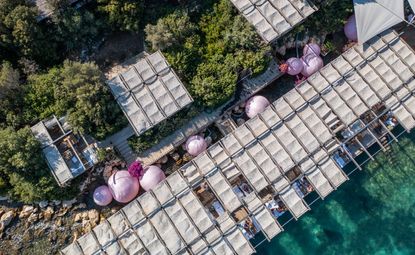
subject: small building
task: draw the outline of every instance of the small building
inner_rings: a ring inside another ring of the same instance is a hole
[[[193,100],[189,93],[160,51],[148,55],[147,53],[141,54],[128,62],[116,67],[115,75],[109,78],[108,84],[114,96],[134,130],[136,135],[140,135],[162,121],[165,120],[193,102]]]
[[[37,19],[39,20],[37,21],[41,21],[51,16],[53,12],[53,11],[51,8],[48,0],[31,0],[32,3],[38,8],[39,14]],[[70,5],[76,7],[74,8],[78,8],[85,4],[88,0],[69,0],[68,3]]]
[[[73,133],[69,124],[65,121],[65,117],[58,119],[54,116],[46,120],[41,121],[32,127],[31,128],[32,132],[36,138],[41,144],[43,153],[54,177],[60,186],[64,186],[64,184],[91,168],[97,162],[96,147],[94,142],[82,135]]]

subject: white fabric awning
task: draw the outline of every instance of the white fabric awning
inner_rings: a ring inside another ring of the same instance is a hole
[[[358,41],[361,45],[376,35],[397,24],[404,20],[405,20],[404,13],[404,4],[403,0],[354,0],[354,5],[358,38]]]
[[[415,12],[415,0],[408,0],[409,3],[413,11]]]

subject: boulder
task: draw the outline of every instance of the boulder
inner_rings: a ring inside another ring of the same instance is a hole
[[[80,222],[82,219],[82,213],[77,213],[76,215],[75,213],[74,220],[76,222]]]
[[[93,225],[96,225],[99,221],[99,217],[100,219],[99,212],[95,209],[91,209],[93,210],[88,211],[88,217],[91,223],[93,223]]]
[[[62,218],[58,218],[55,222],[55,224],[57,227],[61,227],[63,224]]]
[[[53,207],[49,206],[48,206],[46,210],[43,212],[43,216],[45,220],[50,220],[52,217],[54,213],[54,211]]]
[[[48,201],[42,201],[38,203],[39,207],[43,209],[47,207],[48,205]]]
[[[3,214],[0,219],[0,232],[2,232],[11,222],[15,216],[15,212],[12,210],[10,211],[8,211]]]
[[[66,200],[62,201],[62,206],[65,208],[71,208],[74,203],[76,203],[76,198],[75,198],[71,200]]]
[[[31,214],[27,220],[27,222],[32,223],[34,223],[38,221],[39,219],[39,214],[35,213],[31,213]]]
[[[34,213],[35,208],[32,206],[24,205],[26,206],[23,206],[22,210],[19,215],[20,220],[21,219],[29,217],[32,213],[33,211]]]

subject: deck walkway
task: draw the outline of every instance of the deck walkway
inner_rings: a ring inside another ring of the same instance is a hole
[[[282,203],[296,220],[311,208],[303,198],[307,193],[299,188],[299,180],[307,180],[319,196],[323,199],[348,179],[341,166],[337,153],[342,152],[342,158],[358,165],[353,159],[360,153],[366,153],[371,157],[366,148],[375,143],[380,143],[378,137],[390,136],[395,138],[386,125],[393,115],[408,132],[415,127],[415,52],[393,32],[388,31],[363,46],[355,46],[324,67],[317,73],[273,103],[263,112],[245,123],[170,176],[151,191],[143,194],[105,221],[64,249],[62,254],[94,254],[101,252],[116,254],[123,252],[130,254],[251,254],[255,251],[249,240],[252,234],[248,233],[245,227],[248,219],[269,240],[282,231],[283,227],[274,208],[282,208],[276,199]],[[339,134],[343,137],[340,141]]]

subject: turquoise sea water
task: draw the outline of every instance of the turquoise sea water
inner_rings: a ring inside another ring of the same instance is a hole
[[[312,209],[297,221],[292,221],[285,227],[285,231],[277,236],[269,243],[264,243],[256,249],[258,254],[299,255],[365,254],[384,255],[394,254],[398,255],[415,254],[415,132],[402,137],[399,144],[393,143],[393,150],[397,160],[393,165],[383,153],[376,156],[376,160],[366,164],[361,172],[357,171],[350,176],[350,180],[343,185],[324,200],[312,205]]]

